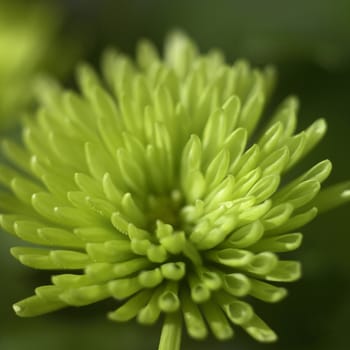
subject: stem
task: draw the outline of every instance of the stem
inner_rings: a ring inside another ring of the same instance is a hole
[[[167,313],[165,319],[163,326],[160,339],[158,350],[180,350],[181,341],[182,325],[181,319],[180,312]]]

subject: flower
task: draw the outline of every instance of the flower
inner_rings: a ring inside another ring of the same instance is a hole
[[[24,3],[20,4],[12,1],[2,1],[0,5],[0,124],[1,132],[14,126],[18,121],[20,114],[34,102],[36,90],[42,79],[49,79],[41,75],[48,72],[61,76],[65,75],[72,65],[73,59],[77,57],[81,48],[77,43],[73,49],[68,40],[62,40],[59,36],[60,23],[62,18],[60,9],[44,3]],[[56,55],[64,49],[65,53],[58,61]]]
[[[209,329],[219,341],[231,338],[234,333],[232,325],[239,325],[258,341],[267,342],[276,340],[276,334],[255,313],[247,297],[253,297],[269,303],[279,302],[288,292],[274,282],[290,282],[300,278],[300,265],[297,261],[281,260],[278,254],[299,248],[302,238],[299,229],[313,219],[319,210],[328,209],[349,199],[348,184],[340,184],[320,193],[321,183],[330,175],[331,163],[326,159],[287,184],[280,179],[320,141],[326,130],[326,123],[322,118],[300,133],[295,134],[298,103],[295,97],[287,98],[277,109],[264,131],[257,133],[256,129],[273,86],[275,72],[270,67],[260,70],[253,69],[244,61],[237,61],[232,67],[226,64],[221,53],[216,51],[200,56],[195,46],[185,35],[175,33],[167,39],[163,61],[149,42],[143,40],[138,47],[136,64],[120,52],[108,51],[102,63],[104,81],[87,65],[79,69],[78,79],[82,95],[72,92],[46,92],[45,101],[35,118],[26,118],[23,128],[23,146],[6,140],[2,151],[12,165],[1,165],[0,180],[5,189],[0,194],[1,227],[36,246],[14,247],[10,253],[23,264],[33,268],[56,271],[51,285],[37,287],[34,295],[15,304],[14,309],[19,316],[35,316],[70,306],[83,306],[108,298],[116,298],[120,303],[119,307],[108,314],[109,319],[122,322],[135,318],[142,324],[153,324],[164,314],[159,350],[179,350],[183,323],[190,337],[204,339]],[[57,273],[63,269],[72,273]]]

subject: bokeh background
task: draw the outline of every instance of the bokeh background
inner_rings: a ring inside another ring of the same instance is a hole
[[[291,93],[300,97],[299,128],[303,128],[319,117],[327,118],[329,128],[326,138],[313,154],[305,160],[299,169],[306,169],[308,164],[327,158],[332,159],[334,170],[328,184],[350,179],[350,0],[296,0],[292,1],[230,0],[167,1],[163,0],[74,0],[38,1],[0,0],[0,103],[5,104],[5,96],[16,81],[27,78],[29,86],[19,91],[14,99],[15,106],[6,100],[10,107],[3,114],[12,121],[0,130],[1,139],[19,135],[15,124],[23,109],[35,107],[30,99],[32,83],[38,73],[57,78],[66,86],[74,87],[74,66],[76,61],[88,61],[97,67],[101,51],[108,46],[114,46],[132,55],[138,39],[148,37],[160,48],[166,34],[174,28],[181,28],[195,40],[202,51],[218,46],[225,54],[228,62],[241,57],[249,59],[254,65],[274,64],[280,74],[272,105]],[[220,343],[212,339],[196,343],[185,336],[182,349],[298,350],[346,350],[350,348],[349,332],[350,318],[350,238],[349,219],[350,205],[323,215],[304,229],[304,245],[291,256],[303,262],[303,276],[300,281],[289,286],[289,296],[281,303],[274,305],[255,304],[255,308],[280,336],[276,344],[257,344],[236,327],[236,340]],[[70,309],[33,319],[20,319],[15,316],[11,308],[12,303],[29,295],[36,286],[49,281],[49,275],[22,266],[9,255],[9,247],[19,243],[12,237],[0,231],[0,350],[86,349],[112,350],[156,349],[161,326],[146,328],[133,323],[125,325],[106,321],[105,314],[115,303],[110,301],[79,309]],[[41,6],[40,15],[33,21],[26,21],[33,6]],[[7,30],[14,33],[7,43],[1,34]],[[13,53],[14,47],[23,40],[22,48]],[[39,40],[31,38],[34,26]],[[8,61],[12,64],[13,74],[9,75]],[[34,40],[31,48],[28,52],[30,40]]]

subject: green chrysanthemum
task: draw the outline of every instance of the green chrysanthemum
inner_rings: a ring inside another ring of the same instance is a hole
[[[136,65],[121,53],[108,52],[103,61],[104,83],[85,65],[78,73],[82,96],[69,92],[49,94],[37,117],[25,121],[23,133],[24,147],[8,141],[3,143],[3,152],[13,166],[1,165],[0,180],[6,189],[1,192],[1,224],[4,229],[31,243],[49,248],[17,247],[10,252],[22,263],[37,269],[56,270],[51,285],[38,287],[34,295],[14,305],[14,309],[19,316],[34,316],[69,306],[84,306],[110,297],[120,301],[119,307],[107,315],[113,321],[127,321],[136,317],[141,324],[154,324],[164,313],[164,321],[159,350],[179,349],[183,322],[190,337],[201,339],[207,336],[208,327],[217,339],[224,340],[234,336],[232,324],[241,326],[255,339],[265,342],[275,341],[276,335],[254,312],[246,298],[250,296],[266,302],[277,302],[286,295],[286,289],[273,283],[294,281],[300,277],[300,265],[297,261],[281,260],[276,253],[292,251],[300,245],[302,237],[298,230],[316,216],[318,209],[335,206],[349,198],[348,184],[341,184],[319,193],[321,184],[332,170],[329,160],[322,161],[288,184],[281,182],[281,176],[289,170],[315,146],[325,133],[325,120],[318,120],[304,131],[295,135],[297,104],[296,98],[287,98],[277,110],[261,136],[252,138],[273,84],[273,71],[270,67],[262,71],[251,69],[246,62],[240,61],[231,66],[226,65],[219,51],[200,56],[193,43],[179,33],[168,38],[163,61],[149,42],[142,42],[138,48]],[[57,274],[57,270],[74,270],[69,274]]]
[[[63,75],[71,65],[73,57],[77,55],[80,48],[78,44],[75,48],[70,47],[68,41],[61,43],[57,36],[61,17],[55,8],[43,3],[19,3],[15,1],[1,1],[0,6],[0,131],[13,126],[18,120],[18,116],[33,101],[37,74],[49,71]],[[57,61],[57,53],[64,49],[65,54]]]
[[[32,97],[29,88],[32,82],[34,72],[38,70],[38,67],[42,61],[55,28],[54,22],[46,9],[35,6],[25,6],[26,11],[15,5],[8,3],[0,4],[0,109],[0,127],[1,129],[13,124],[15,114],[25,106]]]

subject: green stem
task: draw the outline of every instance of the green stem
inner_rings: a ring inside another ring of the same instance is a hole
[[[167,313],[165,319],[163,326],[159,344],[158,350],[180,350],[181,341],[182,327],[180,312]]]

